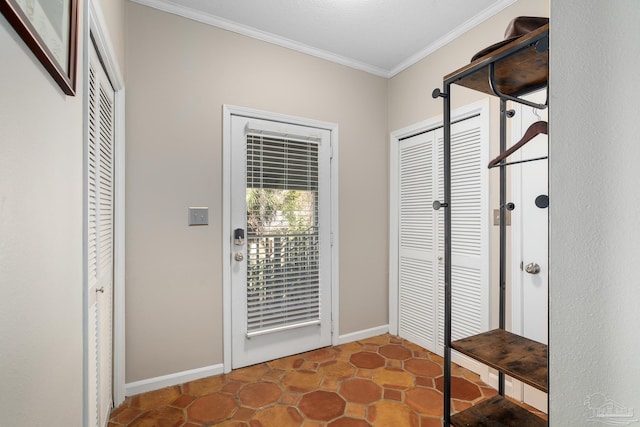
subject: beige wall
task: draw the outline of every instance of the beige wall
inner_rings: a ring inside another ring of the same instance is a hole
[[[442,114],[442,102],[431,98],[431,93],[434,88],[442,88],[442,77],[467,64],[475,53],[488,46],[501,40],[509,22],[516,16],[549,16],[549,0],[520,0],[456,39],[416,64],[395,76],[389,80],[389,128],[393,130]],[[452,100],[452,108],[463,106],[486,96],[478,92],[454,85]]]
[[[127,122],[127,205],[126,382],[134,381],[221,363],[223,339],[222,318],[222,225],[222,104],[229,104],[337,123],[339,127],[340,315],[339,334],[343,334],[387,324],[388,235],[387,84],[385,79],[133,3],[126,3]],[[187,206],[209,206],[209,227],[187,227]]]
[[[0,74],[0,222],[0,412],[3,426],[65,425],[82,426],[82,367],[83,363],[82,306],[82,179],[83,173],[82,96],[67,97],[6,21],[0,15],[0,48],[3,64]],[[80,71],[77,87],[82,92],[83,79]]]
[[[520,0],[514,4],[453,41],[416,64],[389,80],[389,129],[392,131],[429,118],[442,115],[442,100],[433,100],[431,93],[434,88],[442,88],[443,77],[469,63],[472,56],[483,48],[501,40],[510,21],[516,16],[549,16],[549,0]],[[490,98],[491,140],[490,158],[494,158],[499,152],[499,99],[492,97],[453,84],[452,89],[452,110],[485,98]],[[497,326],[497,310],[499,294],[494,284],[499,282],[499,234],[498,227],[491,226],[490,236],[491,264],[491,324]],[[496,169],[490,173],[490,210],[496,209],[499,205],[499,175]],[[507,313],[507,323],[511,316]]]
[[[112,47],[120,68],[120,72],[124,74],[125,62],[125,0],[98,0],[105,22],[107,26],[106,31],[108,32]]]

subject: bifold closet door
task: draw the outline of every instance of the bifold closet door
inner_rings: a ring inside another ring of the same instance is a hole
[[[488,331],[489,309],[489,206],[488,155],[488,136],[483,135],[482,116],[478,115],[466,119],[454,122],[451,127],[451,219],[452,318],[452,341]],[[443,355],[444,331],[444,290],[442,286],[439,293],[438,340],[437,353]],[[444,215],[437,214],[439,242],[439,250],[444,251]],[[438,164],[443,165],[443,151],[444,139],[443,130],[438,130]],[[443,200],[444,188],[444,170],[438,170],[438,200]],[[473,365],[468,365],[456,356],[453,360],[473,370]],[[444,284],[444,272],[441,268],[438,282]]]
[[[439,267],[438,262],[438,233],[432,206],[436,191],[437,165],[435,161],[436,130],[399,140],[398,154],[399,164],[399,199],[398,302],[398,331],[399,335],[432,351],[436,351],[437,327],[437,307],[438,295],[437,288]]]
[[[438,128],[399,141],[398,154],[399,211],[398,290],[398,335],[437,353],[443,355],[444,305],[444,216],[441,211],[433,211],[433,200],[444,200],[443,149],[443,129]],[[454,339],[482,332],[488,323],[488,183],[482,144],[487,142],[483,138],[482,116],[476,115],[452,124],[452,235],[453,332]]]

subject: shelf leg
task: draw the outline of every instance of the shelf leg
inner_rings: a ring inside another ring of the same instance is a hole
[[[499,329],[505,329],[506,323],[506,206],[507,202],[506,197],[506,168],[500,168],[499,184],[500,222],[499,233],[500,247],[499,260],[500,264],[499,271]],[[507,100],[500,98],[500,152],[506,151],[507,111]],[[499,371],[499,386],[498,391],[500,395],[505,396],[505,375]]]
[[[444,130],[443,156],[444,162],[444,197],[447,207],[444,211],[445,217],[445,225],[444,229],[445,239],[445,244],[444,263],[445,267],[444,278],[445,301],[444,314],[445,318],[444,343],[444,405],[443,410],[444,416],[443,423],[444,427],[450,427],[451,411],[451,326],[452,297],[451,280],[452,273],[451,268],[451,110],[450,95],[444,98]],[[451,84],[445,84],[444,89],[447,94],[451,94]]]

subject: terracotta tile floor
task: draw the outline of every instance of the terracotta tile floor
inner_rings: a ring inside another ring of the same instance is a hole
[[[361,427],[369,426],[386,427],[440,427],[442,423],[442,358],[406,340],[388,334],[334,347],[329,347],[232,371],[230,374],[211,377],[130,397],[111,413],[109,427],[191,427],[202,426],[241,427]],[[453,407],[457,412],[497,393],[481,381],[478,375],[454,365],[452,383]]]

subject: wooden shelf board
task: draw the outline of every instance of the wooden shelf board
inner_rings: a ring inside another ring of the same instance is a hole
[[[517,95],[527,93],[547,85],[549,71],[549,55],[548,51],[538,53],[534,45],[516,51],[512,54],[500,59],[495,60],[504,53],[520,46],[527,46],[549,31],[549,23],[538,29],[480,58],[444,77],[445,82],[453,79],[452,83],[482,92],[491,95],[495,95],[489,84],[489,64],[495,61],[495,79],[496,85],[500,91],[508,95]],[[472,69],[476,70],[462,77],[457,78]]]
[[[548,366],[547,345],[525,338],[501,329],[497,329],[453,342],[451,347],[456,350],[491,367],[544,392],[548,392]]]
[[[451,416],[451,425],[457,427],[546,427],[548,422],[501,396],[495,396],[472,407],[456,414]]]

